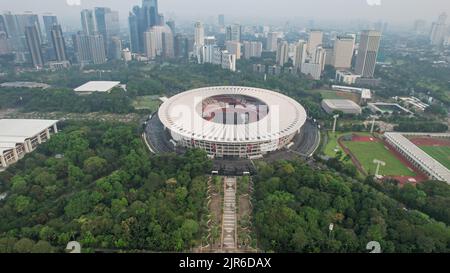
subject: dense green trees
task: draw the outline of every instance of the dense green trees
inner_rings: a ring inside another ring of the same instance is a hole
[[[254,220],[258,238],[258,245],[266,251],[289,252],[366,252],[365,246],[368,242],[374,240],[380,242],[383,252],[449,252],[450,228],[443,223],[437,222],[424,213],[414,210],[403,210],[401,204],[369,186],[328,171],[316,171],[298,161],[286,162],[282,161],[271,164],[260,164],[259,172],[255,180],[255,215]],[[413,199],[424,195],[419,192],[414,194],[404,192]],[[330,222],[334,224],[333,232],[328,230]],[[416,191],[425,191],[420,185]],[[422,186],[431,192],[426,183]]]
[[[172,154],[157,156],[150,156],[135,130],[135,125],[130,125],[89,122],[85,123],[72,122],[61,126],[62,131],[25,158],[0,174],[0,192],[7,191],[9,196],[0,203],[0,252],[44,252],[63,251],[69,240],[78,240],[86,251],[92,251],[96,249],[110,249],[164,251],[182,251],[198,245],[204,226],[202,217],[205,213],[206,191],[206,181],[203,175],[211,168],[211,163],[203,152],[195,150],[189,151],[183,157]],[[55,158],[56,153],[64,156]]]

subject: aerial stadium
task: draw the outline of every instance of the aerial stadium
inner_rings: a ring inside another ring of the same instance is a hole
[[[175,146],[180,146],[186,148],[199,148],[205,150],[210,157],[217,158],[258,158],[270,152],[279,150],[289,145],[296,136],[300,135],[307,119],[306,111],[298,102],[280,93],[259,88],[232,86],[216,86],[189,90],[176,95],[166,100],[160,107],[157,114],[159,120],[163,127],[162,129],[170,139],[171,143]]]

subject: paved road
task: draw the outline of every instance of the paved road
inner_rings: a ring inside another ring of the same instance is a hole
[[[294,145],[289,149],[307,157],[311,155],[316,149],[320,143],[320,132],[315,123],[311,120],[307,120],[300,134],[294,138]]]
[[[174,148],[173,144],[168,140],[169,138],[164,130],[164,126],[160,121],[157,113],[156,112],[148,122],[147,120],[147,125],[145,129],[147,140],[149,144],[156,153],[174,152]]]
[[[226,252],[230,251],[234,251],[236,248],[236,239],[237,234],[236,230],[237,226],[236,205],[236,177],[224,177],[224,195],[223,210],[222,233],[222,250]]]

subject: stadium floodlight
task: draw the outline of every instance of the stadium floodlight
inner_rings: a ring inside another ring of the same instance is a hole
[[[373,115],[372,117],[372,121],[370,133],[373,134],[375,123],[375,119],[376,121],[377,116]]]
[[[333,127],[333,134],[336,130],[337,120],[339,117],[339,115],[337,114],[333,116],[334,120]]]
[[[376,172],[375,173],[375,177],[378,177],[379,175],[380,164],[382,166],[386,166],[386,163],[383,161],[376,159],[374,159],[373,162],[375,164],[377,164]]]

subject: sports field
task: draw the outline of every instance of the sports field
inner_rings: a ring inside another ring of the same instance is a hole
[[[380,141],[344,141],[344,145],[350,150],[360,163],[366,172],[370,174],[374,174],[376,169],[376,164],[373,163],[374,158],[385,162],[387,166],[380,166],[380,175],[391,176],[415,176],[416,174],[402,163],[395,155],[391,153],[385,145]]]
[[[450,169],[450,147],[446,146],[419,146],[421,149],[445,166],[446,168]]]
[[[331,90],[320,89],[318,90],[311,90],[307,92],[312,93],[320,93],[323,99],[348,99],[352,100],[356,102],[359,102],[360,95],[354,93],[346,92]]]

